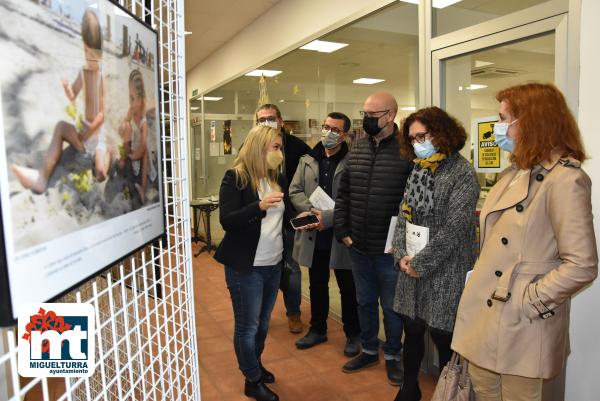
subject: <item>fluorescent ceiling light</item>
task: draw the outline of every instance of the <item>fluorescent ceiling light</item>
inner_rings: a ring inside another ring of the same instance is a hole
[[[342,43],[333,42],[327,41],[315,40],[299,48],[305,50],[311,50],[319,52],[330,53],[338,50],[344,47],[348,46],[348,44]]]
[[[463,0],[433,0],[432,5],[435,8],[439,8],[441,9],[459,2]],[[419,0],[400,0],[407,3],[415,4],[419,5]]]
[[[401,107],[401,110],[406,111],[415,111],[416,109],[416,107],[414,106],[407,106],[405,107]]]
[[[361,78],[353,80],[353,83],[358,84],[363,84],[370,85],[386,81],[384,79],[366,78]]]
[[[476,60],[475,63],[475,68],[485,67],[486,66],[492,65],[495,63],[491,62],[479,60]]]
[[[264,70],[256,69],[244,75],[249,76],[256,76],[261,77],[259,76],[271,77],[275,76],[281,73],[282,73],[282,71],[274,70]]]
[[[476,90],[485,88],[489,87],[486,85],[476,84],[472,84],[463,88],[466,90]],[[459,91],[462,91],[464,89],[462,88],[464,87],[460,86],[458,87]]]
[[[218,101],[222,99],[224,97],[215,97],[209,96],[205,96],[202,98],[206,101]]]
[[[184,35],[191,35],[192,33],[192,31],[184,31]]]
[[[463,0],[433,0],[433,7],[441,9],[459,2]]]
[[[191,107],[191,110],[194,111],[200,109],[200,107],[194,106],[196,107]]]

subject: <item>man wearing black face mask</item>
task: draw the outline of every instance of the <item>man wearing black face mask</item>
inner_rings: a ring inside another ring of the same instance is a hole
[[[365,100],[363,115],[363,128],[368,136],[353,145],[346,167],[342,176],[334,211],[334,225],[336,238],[349,248],[356,287],[363,353],[342,366],[345,373],[354,373],[379,362],[379,344],[377,336],[379,329],[379,303],[383,308],[386,339],[383,349],[389,383],[393,385],[401,385],[403,377],[400,363],[402,331],[403,327],[401,317],[392,310],[397,276],[392,255],[385,253],[385,245],[391,218],[397,215],[399,206],[402,200],[406,181],[412,169],[412,163],[400,157],[400,146],[407,146],[394,121],[397,111],[397,102],[391,94],[379,91]]]

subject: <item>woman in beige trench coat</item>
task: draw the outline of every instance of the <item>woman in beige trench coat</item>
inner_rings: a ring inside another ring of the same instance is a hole
[[[501,148],[510,152],[512,164],[489,193],[480,215],[481,253],[460,300],[455,326],[452,348],[470,361],[470,373],[477,400],[490,401],[541,400],[542,379],[551,378],[561,371],[569,351],[569,313],[571,296],[596,278],[598,261],[592,217],[591,182],[580,163],[586,158],[579,131],[562,95],[554,86],[543,84],[525,84],[502,90],[496,96],[500,104],[500,122],[494,126],[495,140]]]

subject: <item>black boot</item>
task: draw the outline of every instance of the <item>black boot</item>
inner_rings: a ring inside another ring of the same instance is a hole
[[[262,375],[261,379],[263,383],[269,384],[275,382],[275,378],[274,374],[269,371],[262,365],[260,365],[260,367]]]
[[[254,398],[258,401],[278,401],[279,399],[278,395],[272,391],[260,380],[256,382],[251,382],[246,379],[244,394],[248,397]]]
[[[418,383],[418,379],[414,377],[409,378],[405,376],[404,378],[404,382],[401,389],[398,392],[394,400],[395,401],[421,401],[421,392]]]
[[[389,383],[394,386],[402,386],[404,373],[403,370],[402,365],[400,361],[392,360],[385,360],[388,380]]]

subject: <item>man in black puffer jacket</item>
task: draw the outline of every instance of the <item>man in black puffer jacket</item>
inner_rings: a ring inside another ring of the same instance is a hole
[[[369,96],[365,102],[363,114],[363,128],[368,135],[353,145],[346,167],[343,173],[334,211],[335,236],[350,248],[353,274],[356,286],[363,352],[343,366],[343,372],[352,373],[378,363],[379,301],[383,309],[386,338],[383,348],[389,382],[393,385],[401,385],[403,377],[400,361],[401,352],[402,320],[393,310],[393,304],[397,275],[392,255],[385,253],[385,245],[391,218],[397,216],[407,179],[412,169],[412,163],[400,156],[400,146],[406,146],[394,121],[397,111],[397,102],[390,93],[380,92]]]

